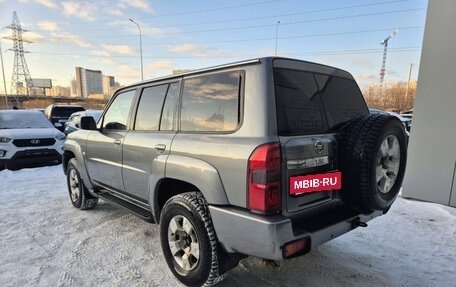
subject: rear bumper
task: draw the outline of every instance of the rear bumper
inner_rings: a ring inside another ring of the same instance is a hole
[[[321,229],[310,232],[297,232],[293,227],[292,221],[288,218],[282,215],[267,215],[255,214],[245,210],[229,207],[209,206],[213,222],[219,241],[228,253],[239,253],[262,258],[274,260],[284,260],[283,251],[284,244],[304,238],[310,238],[310,250],[326,242],[350,231],[357,227],[352,222],[357,219],[364,223],[384,213],[379,211],[368,215],[358,215],[344,220]]]

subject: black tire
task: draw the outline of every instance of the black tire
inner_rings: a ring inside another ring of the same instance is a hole
[[[219,267],[222,263],[223,257],[222,251],[218,247],[218,242],[206,202],[201,193],[193,192],[189,192],[177,195],[168,200],[161,213],[160,226],[160,236],[162,249],[167,263],[171,271],[179,281],[188,286],[212,286],[223,280],[225,276]]]
[[[366,115],[355,120],[341,130],[341,136],[340,145],[341,151],[339,165],[343,175],[342,198],[346,204],[360,212],[366,214],[376,210],[387,211],[395,200],[400,190],[405,171],[407,151],[406,135],[401,122],[394,116],[379,114],[375,115]]]
[[[71,202],[74,207],[83,210],[92,209],[96,206],[98,202],[98,198],[91,195],[84,183],[80,175],[79,167],[77,162],[75,158],[69,160],[67,168],[67,184]]]

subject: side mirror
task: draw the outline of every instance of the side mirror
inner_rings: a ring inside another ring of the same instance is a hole
[[[81,129],[86,130],[96,130],[97,128],[96,122],[92,116],[82,116],[79,121],[79,125]]]

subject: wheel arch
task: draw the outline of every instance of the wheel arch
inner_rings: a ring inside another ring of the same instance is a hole
[[[193,191],[200,192],[208,204],[222,205],[229,204],[220,176],[215,167],[208,163],[198,159],[183,156],[171,155],[166,160],[165,176],[156,182],[153,192],[150,196],[151,207],[157,223],[158,222],[161,211],[168,199],[178,194]]]
[[[65,150],[62,155],[62,167],[65,174],[67,173],[68,162],[69,162],[71,158],[75,158],[75,156],[73,152],[71,151]]]
[[[71,158],[75,158],[79,164],[80,174],[86,186],[92,194],[94,187],[86,170],[85,161],[83,156],[83,152],[81,148],[75,141],[67,140],[64,145],[64,151],[62,155],[62,165],[64,173],[66,174],[67,170],[68,163]]]

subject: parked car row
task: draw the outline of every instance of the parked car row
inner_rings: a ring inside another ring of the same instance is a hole
[[[49,119],[50,122],[58,129],[63,132],[65,123],[66,123],[72,114],[79,111],[85,111],[85,108],[79,105],[68,105],[50,104],[44,111],[45,116]]]
[[[85,108],[79,105],[61,105],[53,104],[44,109],[22,110],[0,110],[0,170],[7,169],[15,170],[24,167],[40,166],[51,164],[60,164],[62,161],[62,151],[63,143],[66,139],[66,135],[79,129],[79,120],[81,116],[91,116],[97,121],[103,111],[99,110],[85,110]]]

